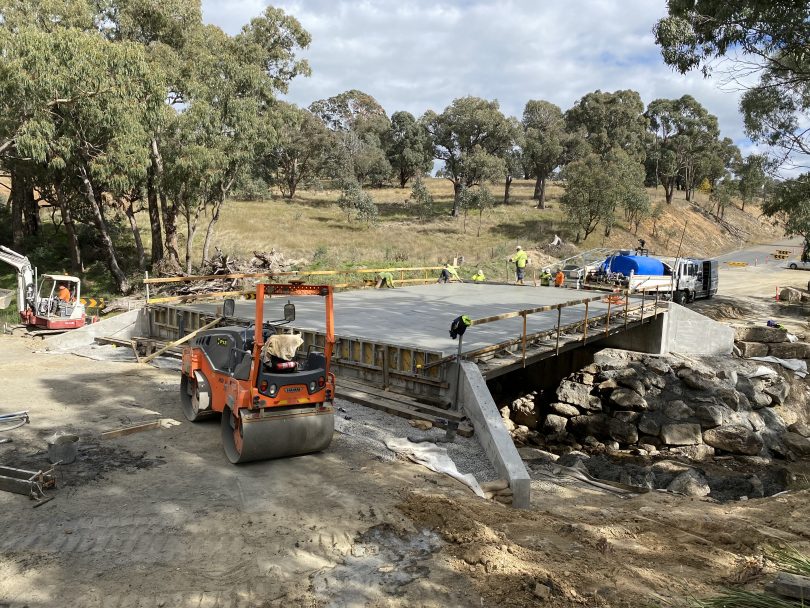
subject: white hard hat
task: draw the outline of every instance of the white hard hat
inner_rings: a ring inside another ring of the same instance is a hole
[[[521,250],[522,248],[519,244],[517,247],[516,245],[516,250]]]

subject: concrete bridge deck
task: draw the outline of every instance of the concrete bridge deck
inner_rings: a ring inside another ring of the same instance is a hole
[[[487,284],[452,283],[385,289],[371,289],[339,292],[334,295],[335,336],[389,344],[415,349],[429,350],[444,356],[456,354],[457,342],[449,337],[450,323],[458,316],[464,314],[474,319],[543,306],[558,305],[599,293],[556,288]],[[521,317],[471,328],[464,336],[463,352],[467,353],[520,336],[523,330]],[[322,299],[309,297],[290,298],[296,307],[296,320],[288,325],[298,331],[325,332],[325,324]],[[531,314],[527,319],[527,334],[556,329],[557,312]],[[266,298],[264,309],[265,320],[283,318],[282,309],[288,298]],[[583,321],[585,317],[585,305],[563,308],[561,324],[565,326]],[[235,317],[240,321],[251,322],[255,314],[255,301],[237,301]],[[221,304],[215,303],[180,304],[179,308],[212,316]],[[589,304],[589,318],[599,317],[607,313],[607,304],[596,301]]]

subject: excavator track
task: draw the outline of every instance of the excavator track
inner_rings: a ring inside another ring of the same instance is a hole
[[[234,416],[231,409],[226,407],[223,412],[221,422],[221,431],[223,447],[228,460],[233,464],[307,454],[324,450],[330,446],[334,430],[334,410],[331,405],[319,404],[320,405],[274,411],[266,410],[255,412],[239,410],[238,417]]]

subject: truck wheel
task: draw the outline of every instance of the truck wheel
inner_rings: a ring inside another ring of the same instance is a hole
[[[690,291],[687,291],[686,296],[686,302],[692,304],[695,300],[695,293]]]
[[[686,295],[684,291],[676,291],[673,297],[673,301],[678,304],[680,305],[684,305],[686,301]]]
[[[798,267],[796,263],[794,262],[789,265],[789,268],[794,270],[798,269]]]

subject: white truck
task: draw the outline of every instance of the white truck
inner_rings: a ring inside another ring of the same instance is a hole
[[[630,255],[629,252],[621,252],[607,258],[601,268],[592,275],[598,282],[605,282],[623,286],[635,292],[657,293],[680,304],[689,303],[697,299],[709,299],[717,293],[718,285],[718,260],[704,260],[685,258],[658,259],[647,256]]]

